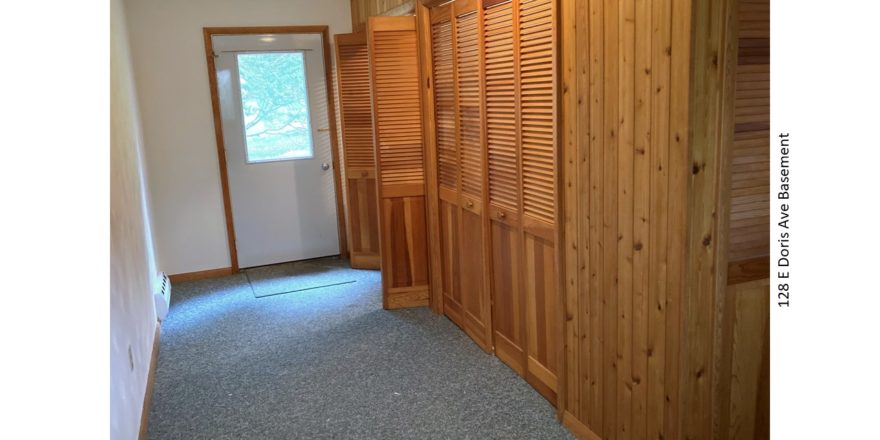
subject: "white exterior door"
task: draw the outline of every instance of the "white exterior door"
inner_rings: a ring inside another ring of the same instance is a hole
[[[335,185],[333,177],[325,68],[321,34],[274,34],[270,35],[216,35],[213,39],[232,212],[239,267],[250,267],[339,254]]]

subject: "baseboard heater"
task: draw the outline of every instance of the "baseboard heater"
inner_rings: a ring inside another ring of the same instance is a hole
[[[154,292],[154,298],[156,311],[158,320],[160,321],[164,320],[167,315],[170,306],[171,284],[170,279],[165,272],[160,272],[158,275],[158,279],[156,285],[156,292]]]

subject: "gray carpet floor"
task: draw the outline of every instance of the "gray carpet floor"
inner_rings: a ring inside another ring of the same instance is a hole
[[[257,298],[244,274],[173,285],[171,310],[163,325],[147,438],[154,439],[567,439],[574,438],[556,421],[554,408],[522,379],[493,356],[483,352],[447,318],[433,314],[427,308],[387,311],[381,308],[381,281],[378,271],[349,271],[354,283]]]

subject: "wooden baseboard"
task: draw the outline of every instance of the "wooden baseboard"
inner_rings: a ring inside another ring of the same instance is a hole
[[[601,438],[593,432],[590,428],[585,425],[573,415],[566,410],[563,414],[562,421],[563,425],[577,437],[582,440],[601,440]]]
[[[227,268],[222,268],[193,272],[170,275],[169,278],[172,283],[178,283],[225,276],[233,274],[233,271],[231,267],[225,267]]]
[[[415,287],[392,288],[388,289],[383,296],[383,307],[387,310],[428,306],[430,293],[428,286],[413,286]]]
[[[352,252],[350,255],[350,264],[352,268],[357,269],[373,269],[377,270],[380,269],[380,260],[378,254],[361,254]]]
[[[160,324],[157,320],[156,326],[150,364],[148,372],[148,379],[144,397],[141,419],[140,423],[139,440],[143,440],[147,438],[148,425],[154,381],[160,343],[160,337],[161,329]]]

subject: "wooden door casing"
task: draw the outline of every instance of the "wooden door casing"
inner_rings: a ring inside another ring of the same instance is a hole
[[[377,191],[380,204],[379,212],[383,293],[383,306],[387,309],[428,305],[430,293],[425,188],[424,149],[421,106],[419,56],[415,16],[398,17],[371,17],[368,22],[367,39],[370,58],[370,85],[373,117]]]
[[[369,56],[365,33],[335,34],[337,77],[339,96],[340,117],[342,128],[344,165],[345,169],[346,201],[348,212],[348,223],[347,227],[350,246],[350,263],[353,268],[362,269],[379,269],[380,265],[379,257],[380,251],[374,144],[369,72]]]

